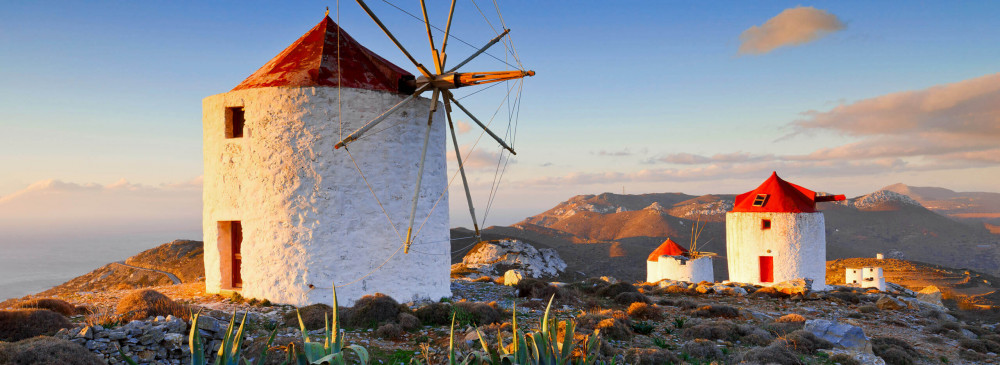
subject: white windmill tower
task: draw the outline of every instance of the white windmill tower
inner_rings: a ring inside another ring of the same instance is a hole
[[[454,104],[513,154],[513,150],[456,100],[451,89],[533,75],[532,71],[461,73],[456,70],[508,35],[506,30],[456,66],[445,69],[445,50],[455,5],[453,1],[440,52],[435,49],[423,2],[424,18],[432,48],[434,73],[416,61],[363,1],[358,1],[365,10],[422,74],[417,78],[357,43],[328,16],[230,92],[206,98],[203,103],[204,161],[205,167],[203,224],[205,248],[206,292],[240,291],[243,296],[291,304],[330,303],[330,283],[338,283],[338,296],[349,305],[363,295],[381,292],[401,300],[450,297],[450,242],[447,193],[446,135],[442,118],[447,118],[453,144],[458,145],[449,111]],[[472,215],[476,220],[460,154],[456,153]],[[423,216],[423,222],[414,231],[414,220]],[[409,250],[414,241],[421,243],[418,250]],[[432,91],[431,100],[419,96]],[[390,126],[373,131],[376,125]]]

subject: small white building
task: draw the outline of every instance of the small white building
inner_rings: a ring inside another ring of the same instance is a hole
[[[818,196],[815,192],[785,181],[774,173],[755,190],[736,196],[733,210],[726,214],[727,257],[730,281],[756,284],[765,286],[799,278],[812,280],[813,289],[825,288],[826,258],[825,223],[823,214],[816,210],[816,202],[843,200],[845,196]]]
[[[881,291],[886,291],[887,287],[884,275],[884,271],[882,267],[865,267],[861,268],[847,268],[845,274],[845,284],[849,286],[854,286],[862,288],[875,288]]]
[[[697,283],[703,281],[714,282],[713,266],[711,257],[702,257],[691,259],[688,250],[668,238],[647,257],[647,282],[654,283],[664,279]]]
[[[445,147],[445,122],[433,123],[416,217],[427,218],[408,255],[399,250],[403,242],[397,231],[406,232],[423,140],[430,101],[422,98],[406,106],[382,124],[385,131],[368,135],[344,149],[334,150],[334,143],[405,98],[412,75],[361,46],[327,16],[322,21],[231,91],[203,99],[204,188],[203,203],[204,260],[207,293],[236,290],[246,297],[296,305],[332,302],[331,285],[336,282],[341,305],[350,305],[363,295],[382,292],[402,302],[420,298],[437,299],[450,296],[450,244]],[[432,210],[435,201],[444,192],[441,202]]]

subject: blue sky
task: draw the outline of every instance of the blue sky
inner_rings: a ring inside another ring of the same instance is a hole
[[[1000,143],[1000,93],[996,92],[1000,38],[1000,2],[712,2],[517,2],[499,4],[523,64],[539,74],[525,81],[519,121],[516,162],[510,164],[488,224],[511,224],[577,194],[612,192],[736,193],[752,189],[772,171],[812,189],[859,195],[896,182],[966,191],[1000,191],[1000,163],[992,153]],[[57,180],[70,185],[36,184],[36,192],[66,186],[122,186],[121,179],[153,191],[196,185],[201,173],[201,98],[228,91],[318,22],[326,5],[337,20],[337,2],[4,2],[0,8],[0,194],[7,202],[38,181]],[[833,17],[843,26],[806,42],[782,46],[759,54],[740,54],[741,34],[801,5]],[[361,43],[413,73],[412,67],[352,1],[340,3],[339,24]],[[379,0],[369,4],[420,60],[430,63],[422,24]],[[453,34],[478,46],[493,36],[491,30],[470,1],[459,1]],[[469,105],[485,116],[503,99],[499,87],[469,98]],[[494,172],[488,166],[472,171],[477,200],[483,205]],[[921,103],[953,96],[959,106],[928,112]],[[443,26],[448,2],[434,1],[429,8],[432,21]],[[493,24],[499,21],[490,1],[477,1]],[[449,47],[452,60],[472,50],[454,41]],[[504,65],[486,58],[469,66],[496,70]],[[391,2],[418,15],[419,2]],[[197,227],[201,207],[191,203],[191,216]],[[462,214],[453,214],[453,224],[468,226]],[[461,199],[451,199],[454,212],[461,212]],[[863,125],[887,126],[875,134]],[[960,133],[948,126],[974,125]],[[475,138],[471,133],[462,136],[465,145]]]

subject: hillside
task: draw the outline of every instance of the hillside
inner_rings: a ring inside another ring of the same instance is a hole
[[[695,196],[679,193],[629,195],[605,194],[576,196],[548,210],[509,227],[491,227],[484,229],[484,238],[519,238],[537,246],[555,248],[569,265],[568,274],[603,272],[628,280],[644,279],[646,255],[668,237],[687,247],[691,240],[691,227],[698,224],[705,228],[700,238],[701,249],[725,256],[725,212],[732,208],[733,195],[713,195]],[[827,260],[854,257],[872,257],[877,253],[952,267],[973,269],[991,274],[1000,274],[1000,239],[983,226],[953,219],[925,208],[918,199],[893,191],[881,190],[837,203],[822,203],[818,206],[825,214],[827,233]],[[718,258],[714,265],[717,278],[721,280],[728,277],[724,258]],[[453,243],[453,252],[469,245],[467,241],[460,240]],[[454,231],[453,237],[470,236],[468,231]]]
[[[918,291],[930,286],[935,286],[942,291],[944,303],[950,308],[973,309],[987,308],[1000,304],[1000,278],[974,271],[950,268],[945,266],[929,264],[920,262],[894,259],[855,258],[831,260],[827,262],[827,283],[834,285],[843,284],[846,268],[877,267],[883,268],[886,281],[901,285],[911,290]]]
[[[883,187],[883,190],[891,191],[908,196],[933,211],[956,219],[977,222],[982,222],[996,234],[1000,234],[1000,229],[994,228],[1000,225],[1000,193],[978,192],[956,192],[948,189],[936,187],[922,187],[910,186],[900,183]]]

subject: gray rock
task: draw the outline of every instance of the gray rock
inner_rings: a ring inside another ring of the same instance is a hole
[[[169,349],[180,349],[185,343],[185,336],[181,334],[175,333],[169,333],[164,336],[163,342],[164,340],[164,346]]]
[[[877,307],[882,310],[900,310],[904,309],[909,308],[908,304],[900,300],[887,295],[881,297],[876,303]]]
[[[150,345],[158,343],[164,339],[165,333],[161,327],[153,327],[139,337],[139,342],[144,345]]]
[[[776,290],[787,295],[806,295],[811,290],[812,284],[812,279],[795,279],[778,283],[772,286]]]
[[[219,321],[211,317],[205,316],[199,316],[197,326],[199,329],[211,332],[218,332],[222,329]]]
[[[971,331],[963,328],[960,332],[963,336],[969,339],[977,339],[980,337]]]
[[[567,265],[559,256],[557,252],[551,249],[537,249],[533,246],[522,241],[505,239],[497,241],[487,241],[478,245],[465,256],[462,263],[485,274],[493,274],[496,267],[512,267],[522,269],[528,277],[538,278],[555,276],[564,271]]]
[[[126,331],[120,330],[111,330],[113,331],[108,331],[104,332],[109,336],[107,338],[111,340],[115,340],[115,341],[124,339],[128,336],[127,335]]]
[[[833,343],[839,347],[850,350],[871,353],[871,346],[869,340],[860,327],[844,323],[835,323],[828,320],[818,319],[805,321],[803,329],[812,333],[817,336]]]
[[[509,286],[514,286],[518,284],[525,276],[525,272],[522,270],[516,269],[507,270],[504,274],[504,285]]]
[[[85,327],[84,327],[78,332],[76,336],[82,338],[89,340],[94,338],[94,331],[93,327],[87,326]]]
[[[819,351],[827,354],[831,356],[842,354],[846,355],[853,359],[862,365],[886,365],[885,361],[881,358],[873,354],[869,353],[839,349],[820,349]]]

